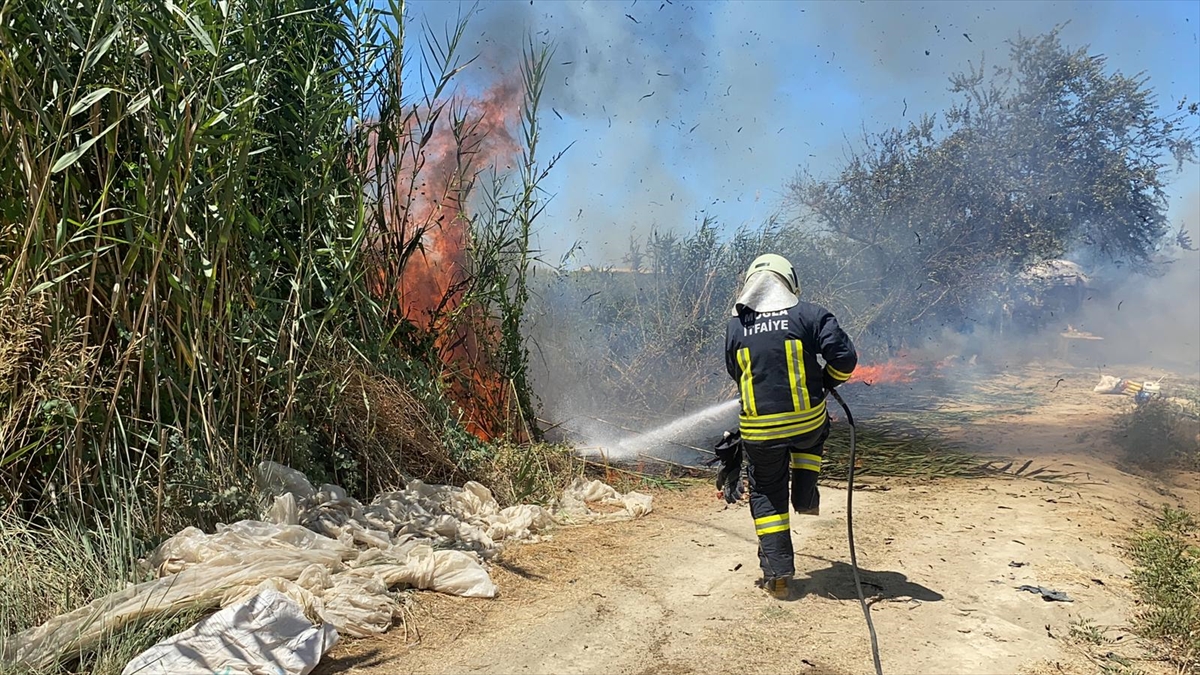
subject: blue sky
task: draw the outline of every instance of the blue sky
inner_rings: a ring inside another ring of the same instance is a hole
[[[469,26],[466,54],[482,57],[466,81],[481,82],[515,65],[524,34],[555,42],[557,50],[546,93],[543,139],[547,152],[575,143],[544,185],[554,198],[540,222],[540,243],[547,259],[558,259],[576,240],[583,244],[576,263],[619,263],[632,231],[643,236],[654,228],[683,231],[708,214],[728,228],[760,222],[781,209],[785,183],[803,168],[821,176],[834,175],[864,131],[875,132],[942,110],[952,101],[947,78],[972,63],[1003,64],[1007,38],[1044,32],[1067,21],[1062,41],[1107,56],[1110,69],[1147,74],[1164,108],[1173,110],[1179,99],[1200,100],[1200,2],[1029,3],[1025,2],[826,2],[820,3],[671,1],[555,2],[514,0],[483,3]],[[1171,206],[1172,223],[1185,222],[1195,233],[1200,205],[1200,170],[1192,165],[1174,179]],[[440,29],[469,4],[409,0],[407,11],[413,29],[425,22]]]

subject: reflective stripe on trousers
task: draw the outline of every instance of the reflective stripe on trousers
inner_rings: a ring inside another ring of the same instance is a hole
[[[827,425],[817,440],[815,446],[804,450],[791,450],[791,500],[793,507],[796,511],[808,511],[819,507],[819,498],[818,483],[824,451],[824,443],[828,436],[829,429]]]
[[[805,469],[819,473],[821,468],[822,457],[818,454],[799,452],[791,452],[791,462],[790,467],[793,469]]]
[[[790,456],[788,448],[756,449],[748,445],[744,447],[749,462],[748,473],[750,492],[750,507],[758,540],[758,552],[761,570],[765,578],[789,577],[795,573],[790,527],[789,478],[789,464]]]
[[[790,528],[790,514],[784,513],[755,518],[754,520],[757,536],[761,537],[765,535],[786,531]]]
[[[764,448],[754,443],[745,443],[743,447],[749,464],[748,470],[751,511],[759,544],[758,553],[763,576],[769,578],[794,576],[795,571],[794,552],[790,529],[790,510],[807,511],[819,506],[817,482],[828,431],[827,424],[819,433],[800,439],[802,446]]]

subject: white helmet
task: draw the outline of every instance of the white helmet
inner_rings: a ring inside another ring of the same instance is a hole
[[[784,280],[793,294],[799,295],[800,288],[794,267],[787,259],[780,255],[774,254],[764,254],[757,257],[751,264],[745,274],[746,279],[757,272],[766,271],[774,272]]]

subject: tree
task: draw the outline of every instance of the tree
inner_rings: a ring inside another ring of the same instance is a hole
[[[869,136],[835,179],[818,179],[804,172],[788,186],[800,221],[831,233],[848,250],[860,256],[855,268],[865,281],[856,302],[862,329],[893,336],[921,330],[930,322],[957,325],[969,320],[1028,265],[1071,253],[1085,261],[1148,265],[1173,234],[1167,220],[1167,186],[1173,171],[1196,159],[1198,104],[1181,101],[1174,112],[1162,113],[1147,77],[1108,71],[1105,57],[1063,47],[1059,27],[1044,35],[1010,40],[1011,64],[988,71],[983,64],[951,78],[951,91],[961,98],[940,117],[928,116],[908,126]]]

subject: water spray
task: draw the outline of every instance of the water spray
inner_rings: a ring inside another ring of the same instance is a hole
[[[637,459],[667,462],[654,451],[670,446],[711,456],[712,452],[680,441],[680,437],[710,428],[731,416],[735,415],[740,406],[739,398],[714,404],[647,431],[636,431],[619,424],[595,417],[588,418],[629,434],[624,437],[610,440],[603,437],[588,443],[584,451],[608,460],[626,461]]]

